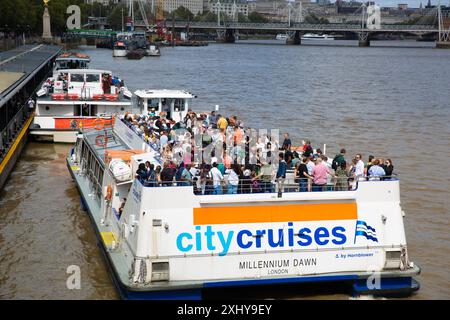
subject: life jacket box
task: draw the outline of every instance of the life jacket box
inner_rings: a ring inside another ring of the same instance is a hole
[[[109,164],[109,167],[113,175],[117,181],[122,181],[120,182],[131,180],[132,175],[132,171],[131,168],[124,160],[120,159],[112,159]]]
[[[64,91],[63,89],[64,89],[63,81],[55,81],[54,86],[54,92],[56,93],[60,93]]]

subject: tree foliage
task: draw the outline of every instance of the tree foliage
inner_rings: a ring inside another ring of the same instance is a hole
[[[208,11],[204,11],[202,14],[198,14],[194,17],[194,21],[212,22],[217,21],[217,15],[212,12]]]
[[[254,11],[254,12],[249,13],[248,18],[249,21],[255,23],[264,23],[268,22],[268,19],[266,17],[259,13]]]
[[[178,18],[185,21],[192,21],[194,17],[194,14],[188,9],[183,6],[179,6],[176,10],[174,10],[172,14],[174,14],[176,18]]]
[[[309,13],[306,17],[305,15],[304,21],[307,23],[314,24],[328,24],[329,22],[329,20],[325,18],[321,17],[319,17],[313,13]]]
[[[43,0],[0,0],[0,30],[7,32],[21,33],[25,32],[38,35],[42,33],[42,18],[44,10]],[[56,35],[66,31],[66,21],[69,15],[66,12],[68,6],[73,5],[78,5],[81,10],[81,20],[82,24],[86,24],[88,16],[108,16],[113,9],[113,5],[104,6],[100,3],[86,4],[84,0],[51,0],[48,4],[48,8],[51,18],[51,25],[52,33]]]

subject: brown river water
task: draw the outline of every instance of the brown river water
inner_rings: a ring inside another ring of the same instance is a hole
[[[91,55],[91,68],[111,70],[123,78],[130,89],[155,88],[186,89],[200,96],[194,102],[194,109],[210,109],[218,103],[223,113],[239,115],[249,127],[274,128],[291,133],[295,145],[308,138],[317,148],[327,143],[327,155],[332,156],[342,147],[346,147],[348,154],[362,153],[365,161],[370,154],[391,159],[400,178],[402,207],[406,214],[405,223],[410,259],[423,269],[418,278],[422,288],[408,299],[450,299],[450,195],[449,190],[450,168],[450,95],[449,87],[450,51],[430,48],[427,44],[411,42],[377,43],[369,49],[346,46],[287,46],[269,42],[250,42],[231,45],[212,44],[207,47],[189,48],[185,47],[163,48],[161,58],[145,58],[139,61],[112,58],[111,50],[84,47],[79,50]],[[118,297],[100,253],[89,217],[81,210],[79,195],[65,164],[65,157],[71,146],[29,142],[0,196],[0,299],[114,299]],[[246,292],[246,297],[301,299],[350,299],[347,294],[313,288],[299,292],[295,288]],[[81,290],[70,290],[66,288],[67,268],[71,265],[79,266],[81,271]]]

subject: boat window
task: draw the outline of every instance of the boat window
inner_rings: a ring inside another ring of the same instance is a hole
[[[99,82],[100,78],[99,74],[86,74],[86,82]]]
[[[148,105],[148,109],[149,111],[152,107],[153,108],[155,109],[155,111],[159,111],[159,99],[148,99],[147,101]]]
[[[70,81],[73,82],[84,82],[84,75],[82,74],[71,74],[70,77]]]
[[[82,105],[81,112],[81,116],[90,116],[89,111],[90,113],[90,109],[88,105],[87,104],[83,104],[85,105]]]
[[[183,99],[175,99],[174,104],[174,111],[176,112],[181,111],[185,111],[185,100]]]
[[[80,116],[81,114],[81,105],[74,105],[74,116]]]

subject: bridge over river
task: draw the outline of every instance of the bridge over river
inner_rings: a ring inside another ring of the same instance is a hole
[[[437,39],[436,46],[442,48],[450,48],[450,12],[441,10],[440,7],[428,15],[434,15],[436,19],[431,23],[422,23],[408,24],[395,24],[381,23],[373,24],[367,16],[366,10],[362,12],[362,17],[360,23],[324,23],[320,24],[301,22],[294,22],[289,19],[288,22],[276,22],[260,23],[229,21],[220,21],[208,22],[167,20],[164,26],[168,29],[172,28],[176,31],[187,30],[198,30],[208,31],[215,30],[218,36],[217,40],[221,42],[232,43],[235,41],[235,34],[240,31],[271,32],[286,33],[287,37],[286,44],[301,44],[301,35],[307,33],[320,33],[345,34],[352,33],[358,35],[359,46],[370,46],[370,39],[376,34],[382,33],[397,34],[410,34],[422,37],[428,35],[437,35]],[[114,37],[115,32],[103,30],[72,30],[65,34],[70,37],[95,37],[99,38]],[[145,21],[135,21],[134,28],[148,29],[149,31],[150,27]]]

